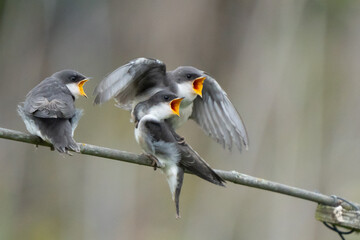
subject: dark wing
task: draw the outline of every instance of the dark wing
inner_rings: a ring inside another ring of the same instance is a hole
[[[164,142],[164,148],[166,143],[170,143],[175,144],[173,145],[168,145],[168,150],[175,145],[175,149],[176,147],[177,154],[180,154],[180,166],[181,166],[190,172],[212,183],[222,186],[224,186],[225,181],[217,174],[214,171],[199,155],[199,154],[192,149],[185,141],[184,138],[179,135],[170,127],[168,123],[163,122],[161,123],[151,122],[147,122],[146,127],[151,130],[151,134],[153,138],[157,141]]]
[[[198,153],[191,148],[183,139],[178,145],[181,153],[181,157],[180,164],[181,165],[187,170],[192,173],[208,181],[217,185],[224,186],[225,180],[224,180],[200,157]]]
[[[235,108],[228,98],[226,93],[220,86],[215,79],[207,75],[207,77],[204,82],[202,93],[202,98],[198,97],[195,99],[191,118],[199,124],[205,132],[219,143],[231,150],[233,144],[237,146],[240,152],[243,144],[247,150],[248,146],[248,136],[243,121]]]
[[[70,92],[66,86],[57,80],[52,78],[46,79],[29,92],[26,99],[24,103],[24,109],[27,113],[40,118],[70,118],[74,116],[76,110],[75,109],[74,100]]]
[[[144,139],[149,149],[151,149],[152,153],[156,155],[161,155],[165,156],[169,158],[178,159],[179,157],[176,140],[168,129],[167,124],[163,122],[153,121],[147,121],[143,124],[146,128],[147,135],[149,136]]]
[[[130,110],[132,106],[132,102],[136,96],[137,97],[149,92],[153,94],[151,91],[162,85],[166,75],[166,67],[164,63],[156,59],[138,58],[120,67],[111,73],[102,80],[95,89],[94,92],[95,98],[94,103],[99,104],[103,103],[113,98],[117,101],[120,107]]]
[[[173,131],[171,127],[165,122],[150,121],[146,121],[145,124],[146,129],[147,127],[148,132],[155,141],[159,142],[161,141],[167,143],[177,143],[177,141],[173,134]]]

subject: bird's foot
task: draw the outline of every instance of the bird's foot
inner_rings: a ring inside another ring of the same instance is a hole
[[[70,145],[71,150],[73,150],[75,152],[79,153],[80,151],[80,144],[76,143],[72,144],[74,145]]]
[[[155,169],[153,170],[156,171],[159,166],[161,169],[162,165],[158,159],[154,156],[150,154],[145,154],[148,158],[152,160],[151,166]]]
[[[184,144],[185,142],[185,138],[180,136],[176,136],[175,138],[178,144]]]
[[[67,150],[66,151],[65,153],[70,156],[73,156],[73,154]]]

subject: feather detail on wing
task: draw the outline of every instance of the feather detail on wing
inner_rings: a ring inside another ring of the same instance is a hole
[[[120,67],[111,73],[100,82],[94,91],[95,98],[94,103],[99,104],[104,103],[114,97],[117,102],[119,107],[130,110],[136,97],[145,93],[149,90],[153,90],[165,77],[166,71],[166,67],[164,63],[156,59],[142,58],[138,58]]]
[[[25,105],[26,110],[30,113],[36,117],[43,118],[70,118],[75,114],[75,110],[73,102],[71,98],[69,99],[64,98],[60,100],[58,99],[54,99],[50,101],[47,98],[43,97],[35,97],[35,98],[28,99],[30,100]]]
[[[49,77],[43,81],[30,91],[27,95],[26,99],[24,103],[24,111],[27,113],[39,118],[66,118],[68,119],[73,117],[75,113],[74,97],[71,94],[71,93],[66,86],[55,79],[56,78]]]
[[[246,130],[243,122],[238,112],[228,98],[226,93],[220,86],[215,79],[207,75],[203,87],[202,98],[197,97],[194,102],[191,118],[197,122],[207,134],[225,147],[231,150],[233,145],[236,145],[239,150],[242,151],[242,146],[243,144],[247,150],[249,144]]]

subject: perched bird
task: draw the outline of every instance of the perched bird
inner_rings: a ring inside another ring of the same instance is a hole
[[[38,136],[45,141],[52,143],[55,149],[61,153],[68,153],[68,150],[79,152],[80,148],[73,138],[74,131],[82,114],[82,110],[75,108],[74,101],[79,96],[87,96],[84,91],[83,84],[89,80],[85,76],[73,70],[63,70],[55,73],[41,82],[27,94],[25,102],[18,106],[18,112],[25,124],[27,129],[30,133]]]
[[[243,145],[248,149],[248,136],[243,121],[235,108],[228,98],[226,93],[214,79],[205,72],[190,66],[181,66],[172,71],[166,71],[166,67],[164,63],[159,60],[146,58],[138,58],[120,67],[111,73],[99,83],[94,92],[95,97],[94,104],[100,104],[107,101],[112,98],[115,98],[118,107],[128,110],[133,110],[136,104],[149,98],[157,92],[164,90],[170,91],[179,97],[184,98],[181,103],[180,112],[180,117],[171,117],[168,121],[174,129],[179,127],[190,118],[197,122],[205,132],[205,133],[230,150],[234,144],[241,151]]]
[[[184,176],[184,171],[186,170],[208,181],[217,185],[224,186],[225,181],[187,144],[183,138],[176,134],[176,133],[169,123],[164,120],[172,116],[179,116],[179,105],[183,99],[168,91],[160,91],[145,101],[138,103],[134,109],[135,125],[135,136],[136,140],[142,148],[156,163],[161,169],[165,173],[176,208],[176,216],[180,218],[179,211],[179,198]]]

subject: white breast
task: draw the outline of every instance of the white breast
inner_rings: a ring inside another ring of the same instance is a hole
[[[176,129],[180,127],[188,120],[192,113],[193,107],[193,103],[190,104],[184,107],[180,107],[180,117],[174,116],[171,122],[173,127]]]

